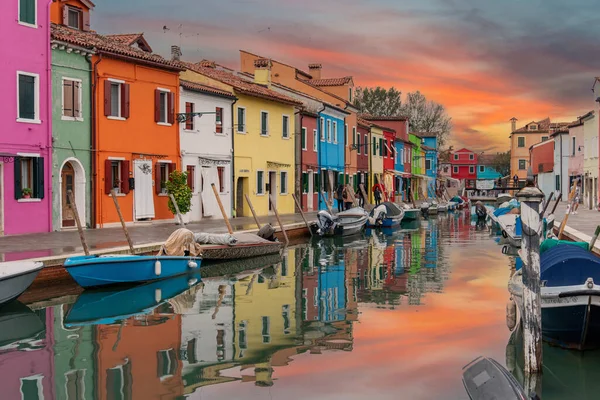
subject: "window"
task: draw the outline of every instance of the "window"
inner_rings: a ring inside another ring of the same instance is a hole
[[[331,120],[328,120],[327,123],[327,133],[326,131],[327,138],[327,142],[331,143],[332,142],[331,125]]]
[[[287,304],[282,306],[283,327],[283,331],[284,335],[286,335],[290,334],[291,321],[290,318],[290,306],[291,305]],[[284,265],[287,266],[286,259],[284,259],[282,263],[282,276],[286,276],[283,274],[284,266]],[[287,270],[287,268],[284,269]]]
[[[303,151],[306,151],[307,149],[307,130],[304,126],[301,130],[301,147]]]
[[[337,122],[333,122],[333,143],[338,143],[338,137]]]
[[[185,130],[188,130],[193,131],[194,129],[194,117],[191,115],[187,115],[186,121],[185,124]],[[187,102],[185,103],[186,109],[186,114],[190,114],[194,113],[195,105],[194,103]]]
[[[550,138],[547,136],[542,136],[541,139],[542,142],[544,142],[548,140]]]
[[[155,90],[155,121],[160,125],[169,125],[174,123],[174,94],[168,90],[159,88]]]
[[[388,156],[388,147],[387,142],[388,144],[387,140],[384,140],[383,143],[383,156],[386,157]]]
[[[308,179],[308,173],[306,172],[302,172],[302,193],[304,194],[308,193],[308,188],[309,184]]]
[[[216,111],[215,118],[215,124],[216,124],[215,128],[215,132],[218,133],[223,133],[223,108],[217,107],[215,113]]]
[[[130,85],[122,81],[110,79],[105,80],[104,93],[104,98],[105,116],[111,119],[125,119],[129,118],[130,110]],[[159,110],[157,98],[158,96],[158,91],[155,92],[155,122],[159,122]]]
[[[314,129],[313,132],[313,148],[314,152],[317,152],[318,150],[318,134],[316,129]]]
[[[525,147],[525,137],[518,137],[518,147]]]
[[[166,163],[159,163],[160,183],[160,194],[167,194],[167,191],[166,184],[169,179],[169,165]]]
[[[537,130],[537,125],[533,124],[531,125],[529,125],[529,130],[533,131]]]
[[[120,365],[114,368],[106,369],[106,386],[107,398],[113,400],[123,400],[132,398],[132,371],[131,362],[128,360],[124,365]]]
[[[191,191],[193,192],[195,189],[195,166],[189,165],[186,167],[187,179],[187,184]]]
[[[352,103],[353,99],[353,88],[351,87],[348,88],[348,93],[349,103]]]
[[[357,135],[356,136],[356,144],[357,154],[360,155],[361,153],[361,138],[360,140],[361,135],[359,134]],[[366,154],[366,151],[365,152]]]
[[[159,96],[160,117],[158,122],[163,123],[167,123],[168,103],[168,93],[166,92],[160,91]]]
[[[225,167],[221,166],[220,165],[217,169],[218,176],[219,182],[219,193],[225,193],[226,189],[226,182]]]
[[[121,108],[121,103],[120,99],[121,93],[120,87],[122,86],[118,83],[112,83],[110,87],[111,109],[111,114],[109,115],[116,117],[120,117],[121,115],[120,106]]]
[[[344,126],[344,144],[346,147],[349,143],[348,132],[348,126],[346,123]]]
[[[21,378],[20,381],[21,385],[20,386],[21,398],[29,400],[41,400],[44,398],[43,391],[43,385],[42,383],[43,379],[43,375],[30,376],[32,377]]]
[[[263,195],[264,193],[264,171],[257,171],[257,182],[256,193],[259,195]]]
[[[576,143],[576,139],[574,136],[572,139],[572,156],[575,156]]]
[[[288,193],[287,188],[287,174],[289,174],[285,171],[281,171],[280,174],[280,194],[284,195]]]
[[[384,147],[383,143],[383,139],[381,138],[379,138],[379,155],[380,157],[383,156]]]
[[[37,0],[19,0],[19,23],[32,26],[33,27],[37,27]]]
[[[261,136],[268,136],[269,133],[268,128],[268,112],[262,111],[261,114]]]
[[[65,11],[67,12],[67,25],[72,28],[80,30],[82,30],[82,11],[74,7],[67,7]]]
[[[25,72],[17,72],[18,84],[17,122],[26,122],[39,123],[39,75]]]
[[[485,166],[479,166],[479,171],[480,173],[484,173],[485,171]]]
[[[469,166],[469,173],[471,174],[475,173],[475,169],[474,166]]]
[[[560,190],[560,175],[556,175],[555,178],[555,188],[556,190]]]
[[[14,170],[15,198],[16,200],[33,198],[32,199],[44,199],[44,157],[26,157],[16,156],[14,162]]]
[[[75,370],[65,373],[66,386],[66,400],[85,400],[85,370]]]
[[[375,137],[373,137],[372,140],[372,154],[374,157],[377,153],[377,142]]]
[[[63,78],[62,82],[63,84],[62,112],[63,120],[83,120],[81,111],[82,105],[81,101],[82,97],[82,89],[81,80],[67,78]]]
[[[474,160],[474,155],[473,154],[469,154],[469,160]]]
[[[458,160],[459,159],[459,155],[458,154],[454,154],[454,160]]]
[[[111,189],[115,189],[116,193],[119,193],[122,185],[121,184],[120,179],[122,175],[121,165],[121,161],[111,161],[111,180],[112,184]]]
[[[352,145],[356,145],[357,141],[357,136],[356,127],[353,127],[352,134]]]
[[[246,109],[242,107],[238,107],[237,110],[237,132],[240,133],[245,133],[246,112]]]
[[[321,118],[320,121],[320,128],[321,132],[320,135],[321,141],[325,141],[325,125],[324,118]]]
[[[525,170],[526,168],[526,160],[519,160],[519,170]]]
[[[162,378],[172,376],[176,373],[178,364],[176,357],[175,350],[173,349],[169,349],[167,350],[161,350],[157,352],[157,377]]]
[[[431,170],[431,160],[427,159],[425,161],[425,169],[427,170]]]
[[[453,173],[458,174],[459,170],[458,166],[454,166],[453,169]]]
[[[268,316],[263,316],[262,319],[262,339],[263,343],[270,343],[270,317]]]
[[[364,136],[364,142],[363,142],[365,146],[364,153],[362,154],[368,155],[368,143],[369,143],[368,139],[368,135],[366,133]]]
[[[282,118],[282,136],[284,139],[288,139],[289,137],[289,116],[284,115]]]

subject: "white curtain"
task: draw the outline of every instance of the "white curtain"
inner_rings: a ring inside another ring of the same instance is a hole
[[[209,216],[219,215],[220,211],[211,184],[215,183],[214,184],[218,192],[220,190],[220,186],[218,174],[217,167],[202,167],[202,177],[203,183],[201,196],[202,196],[203,211],[203,215],[208,217]]]
[[[151,160],[134,160],[134,164],[135,170],[134,174],[135,182],[134,196],[135,200],[135,219],[155,218],[153,187],[153,168]]]

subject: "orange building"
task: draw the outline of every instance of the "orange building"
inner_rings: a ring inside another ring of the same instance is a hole
[[[179,359],[179,352],[181,341],[181,316],[173,314],[172,310],[160,310],[166,306],[161,306],[150,315],[132,317],[120,324],[106,325],[99,325],[96,332],[97,344],[97,370],[95,371],[97,382],[96,392],[99,400],[120,398],[133,399],[166,399],[177,398],[183,395],[183,384],[181,375],[182,365]]]
[[[179,129],[175,114],[178,109],[179,89],[179,72],[183,70],[178,64],[153,53],[151,48],[142,34],[115,35],[100,35],[92,31],[83,31],[64,26],[55,26],[55,37],[69,43],[96,50],[92,60],[93,71],[92,104],[92,146],[96,150],[92,168],[94,174],[92,187],[94,202],[95,227],[105,227],[118,224],[118,215],[110,194],[113,188],[117,194],[120,207],[126,222],[173,219],[173,215],[169,210],[165,184],[171,172],[178,168],[180,156]]]

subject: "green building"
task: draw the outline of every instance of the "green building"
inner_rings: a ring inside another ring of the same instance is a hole
[[[73,192],[73,196],[82,225],[91,226],[92,208],[91,178],[92,162],[92,142],[91,137],[92,129],[91,106],[91,55],[90,50],[71,45],[52,39],[52,146],[53,230],[57,231],[66,228],[75,227],[74,213],[71,208],[67,194],[69,190]]]

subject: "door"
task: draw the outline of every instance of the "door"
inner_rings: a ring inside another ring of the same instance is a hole
[[[308,181],[307,202],[307,207],[308,211],[313,211],[314,191],[314,172],[312,171],[308,171]]]
[[[61,191],[62,205],[61,203],[62,211],[62,227],[75,227],[75,218],[74,213],[71,207],[71,199],[68,194],[70,190],[74,200],[76,197],[74,181],[75,177],[74,170],[71,164],[68,161],[64,166],[61,172],[61,178],[62,184]]]
[[[268,191],[269,197],[273,199],[274,205],[275,207],[277,203],[277,173],[274,171],[269,171],[268,182]],[[269,211],[272,211],[273,204],[271,202],[269,198],[269,200]],[[272,197],[271,196],[272,193]]]
[[[243,217],[244,215],[244,179],[247,179],[245,178],[238,178],[237,180],[236,191],[236,216],[239,217]]]
[[[135,181],[134,198],[134,213],[136,221],[155,217],[153,184],[153,168],[151,160],[134,160],[134,177]]]

